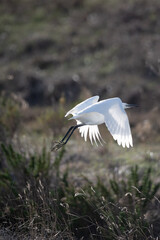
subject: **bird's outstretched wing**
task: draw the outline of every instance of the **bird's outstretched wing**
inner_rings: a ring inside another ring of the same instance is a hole
[[[65,117],[66,117],[70,114],[74,115],[73,116],[87,107],[97,102],[98,102],[99,98],[99,96],[94,96],[90,98],[89,98],[82,102],[77,105],[69,111],[66,113]]]
[[[124,148],[125,146],[128,147],[133,146],[133,142],[131,132],[129,123],[127,115],[123,107],[121,100],[118,98],[117,97],[116,101],[110,103],[105,114],[105,123],[108,129],[115,140],[117,141],[118,145],[122,145]]]

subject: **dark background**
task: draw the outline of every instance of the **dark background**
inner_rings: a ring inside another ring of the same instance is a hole
[[[160,86],[160,6],[159,0],[135,0],[127,1],[111,0],[107,1],[101,0],[71,0],[67,1],[61,0],[32,1],[18,0],[7,1],[3,0],[0,5],[0,92],[4,94],[15,94],[16,98],[24,100],[29,109],[27,117],[27,121],[31,119],[30,115],[34,117],[31,113],[33,108],[42,109],[50,105],[56,112],[59,105],[63,105],[65,112],[77,102],[93,95],[100,95],[101,99],[119,96],[123,102],[139,104],[140,108],[130,112],[131,118],[130,117],[131,125],[139,139],[143,141],[159,134],[160,130],[159,116]],[[36,112],[36,116],[41,113]]]

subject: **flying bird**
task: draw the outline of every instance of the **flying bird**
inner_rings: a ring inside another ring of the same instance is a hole
[[[99,101],[99,96],[93,96],[80,103],[66,113],[65,118],[72,113],[72,117],[68,120],[76,119],[77,125],[70,127],[69,129],[61,141],[53,143],[52,150],[57,150],[67,143],[74,131],[78,128],[81,135],[86,142],[88,134],[92,145],[94,141],[98,146],[97,141],[102,145],[103,140],[100,134],[98,126],[104,123],[113,137],[117,142],[118,144],[125,148],[133,147],[133,141],[128,118],[125,109],[137,106],[135,104],[131,104],[123,103],[120,98],[117,97]]]

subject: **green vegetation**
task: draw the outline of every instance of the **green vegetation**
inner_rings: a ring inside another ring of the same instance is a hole
[[[0,97],[0,142],[10,142],[14,134],[17,130],[19,127],[21,120],[20,107],[20,103],[14,94],[11,96],[7,96],[6,94],[2,94]]]
[[[47,239],[52,239],[55,237],[65,239],[117,239],[121,238],[134,239],[153,239],[160,234],[155,228],[159,221],[158,215],[151,219],[149,218],[150,214],[150,208],[153,211],[158,211],[159,205],[159,201],[156,197],[157,191],[159,190],[160,184],[153,182],[151,178],[152,172],[150,168],[140,174],[141,169],[136,166],[131,168],[129,173],[122,177],[118,176],[103,180],[98,178],[95,184],[94,184],[86,178],[81,186],[77,187],[74,184],[68,177],[68,169],[62,172],[60,170],[60,165],[64,155],[65,149],[61,150],[52,163],[50,154],[44,146],[40,154],[35,153],[28,156],[24,153],[16,152],[10,144],[9,146],[2,144],[1,146],[3,162],[3,166],[0,172],[0,223],[2,229],[6,227],[12,232],[13,230],[19,236],[28,237],[32,239],[36,237]]]
[[[33,0],[2,0],[0,6],[0,102],[0,239],[59,239],[86,240],[90,239],[123,240],[145,240],[160,239],[160,198],[159,159],[160,154],[159,145],[160,140],[159,105],[159,64],[160,4],[159,0],[131,0],[127,1],[115,0],[52,0],[41,1]],[[50,152],[52,139],[56,141],[60,140],[70,126],[75,123],[64,118],[65,113],[77,103],[92,95],[100,95],[101,99],[117,96],[121,97],[124,101],[138,104],[140,108],[128,112],[131,128],[133,134],[134,148],[124,149],[116,145],[104,125],[99,128],[106,142],[103,147],[97,147],[83,141],[77,130],[65,148],[58,152]]]

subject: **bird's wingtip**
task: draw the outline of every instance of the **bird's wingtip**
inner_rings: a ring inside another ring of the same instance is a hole
[[[73,115],[71,111],[70,111],[66,113],[65,116],[66,117],[71,114]]]
[[[66,118],[70,113],[70,111],[68,111],[65,115]]]
[[[71,120],[75,119],[74,116],[70,118],[67,120]]]

